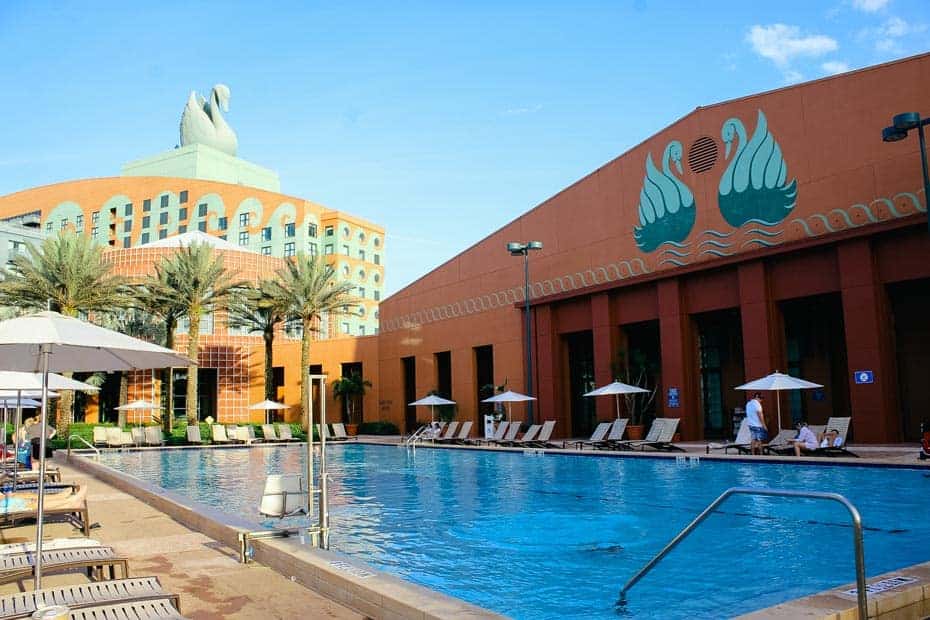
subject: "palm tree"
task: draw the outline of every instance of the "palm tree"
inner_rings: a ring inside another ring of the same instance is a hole
[[[58,235],[47,238],[37,247],[28,244],[26,253],[15,255],[10,268],[0,267],[0,306],[11,306],[30,311],[49,309],[71,317],[92,313],[108,313],[129,304],[124,278],[111,273],[113,267],[103,259],[104,248],[96,244],[88,237],[66,231]],[[73,392],[63,391],[59,403],[57,425],[59,433],[65,437],[73,418]]]
[[[231,301],[237,290],[243,286],[242,282],[233,281],[232,276],[224,267],[222,255],[214,253],[211,245],[194,243],[188,246],[179,248],[174,255],[165,258],[160,266],[164,273],[163,277],[169,288],[163,292],[189,320],[187,356],[194,362],[188,367],[186,410],[189,425],[198,423],[198,380],[199,333],[202,316],[212,310],[221,308]]]
[[[280,296],[280,289],[268,280],[262,280],[256,288],[247,290],[228,306],[227,322],[230,328],[245,330],[248,333],[261,333],[264,343],[264,400],[275,400],[276,396],[273,375],[273,345],[276,327],[286,321],[288,304],[287,299]]]
[[[348,310],[349,306],[354,305],[354,298],[350,295],[353,285],[349,282],[336,280],[334,267],[316,256],[300,253],[287,261],[284,267],[278,270],[272,288],[276,297],[287,300],[287,319],[300,320],[302,329],[301,342],[301,401],[303,425],[306,430],[308,426],[309,400],[309,386],[305,376],[310,363],[310,345],[311,333],[324,314],[337,315]]]
[[[362,377],[361,373],[356,371],[347,376],[342,377],[333,382],[332,386],[334,396],[342,399],[346,406],[349,424],[358,424],[362,420],[357,420],[355,414],[355,409],[359,399],[365,395],[367,389],[371,387],[372,383]]]

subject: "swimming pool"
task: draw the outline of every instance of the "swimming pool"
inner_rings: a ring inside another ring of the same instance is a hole
[[[417,583],[519,619],[616,618],[614,603],[621,585],[726,487],[739,486],[835,491],[848,496],[864,517],[867,573],[873,575],[930,559],[930,478],[924,470],[703,461],[696,465],[668,459],[623,458],[430,449],[411,452],[391,446],[351,444],[329,447],[326,457],[331,474],[332,548]],[[847,514],[839,504],[757,497],[734,497],[629,593],[628,615],[646,618],[714,618],[747,612],[855,580],[852,535]],[[102,454],[101,463],[232,514],[273,526],[277,520],[263,521],[256,510],[267,473],[302,473],[305,448],[276,446],[248,449],[138,451]]]

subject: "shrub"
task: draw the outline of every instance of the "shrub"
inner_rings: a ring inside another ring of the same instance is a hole
[[[360,424],[358,430],[359,434],[378,435],[396,435],[400,434],[398,427],[393,423],[382,419],[381,421],[367,422]]]

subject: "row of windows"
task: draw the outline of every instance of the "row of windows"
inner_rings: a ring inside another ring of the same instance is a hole
[[[331,225],[325,227],[325,236],[330,237],[335,235],[335,227]],[[367,238],[364,231],[358,231],[358,241],[361,243],[365,243]],[[342,230],[344,238],[349,238],[351,233],[348,226],[344,226]],[[375,248],[380,247],[380,239],[376,236],[373,241]]]

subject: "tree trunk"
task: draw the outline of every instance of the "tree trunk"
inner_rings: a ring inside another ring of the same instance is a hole
[[[57,418],[55,427],[59,436],[68,437],[70,426],[73,422],[73,416],[74,392],[69,390],[61,390],[58,401]],[[73,372],[60,373],[67,378],[73,378]],[[49,423],[51,423],[51,413],[49,410]]]
[[[198,423],[198,365],[195,363],[188,366],[186,408],[188,425],[193,425]],[[188,349],[187,356],[194,362],[198,362],[199,344],[199,329],[201,318],[199,306],[191,309],[188,336]]]
[[[162,420],[162,428],[166,435],[170,436],[173,430],[173,400],[174,396],[173,369],[170,367],[162,371],[162,381],[166,388],[166,397],[167,403],[164,409]],[[166,320],[166,332],[165,347],[174,350],[175,339],[176,319],[169,317]]]
[[[128,383],[129,371],[120,371],[119,406],[122,406],[126,404],[128,400]],[[127,412],[124,410],[118,410],[118,426],[123,429],[127,423]]]
[[[276,400],[276,391],[274,383],[273,364],[273,345],[274,335],[273,331],[267,331],[263,333],[264,345],[264,394],[265,400]]]
[[[307,318],[303,318],[302,321],[301,362],[300,373],[301,371],[301,414],[302,426],[304,430],[309,432],[310,392],[310,387],[308,378],[309,368],[311,321]]]

